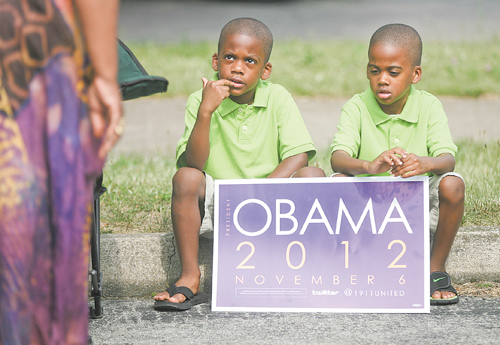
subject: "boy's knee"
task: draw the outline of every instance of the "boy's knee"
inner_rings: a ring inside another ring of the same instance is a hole
[[[439,193],[441,201],[447,201],[453,204],[458,204],[463,203],[465,195],[465,186],[464,181],[460,178],[456,176],[445,176],[441,181],[439,187]]]
[[[329,177],[353,177],[353,175],[350,175],[342,173],[335,173]]]
[[[175,173],[172,182],[172,190],[175,195],[180,193],[185,194],[198,194],[202,191],[204,191],[205,185],[205,177],[204,173],[197,169],[193,168],[186,167],[182,167]]]
[[[309,166],[300,169],[296,171],[293,175],[293,177],[324,177],[326,176],[324,172],[321,168]]]

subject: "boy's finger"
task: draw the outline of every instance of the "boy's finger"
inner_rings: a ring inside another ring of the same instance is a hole
[[[414,170],[410,170],[412,171],[406,172],[402,174],[401,175],[402,178],[407,178],[412,177],[417,175],[416,171]]]
[[[407,156],[407,152],[401,148],[397,147],[393,149],[393,151],[394,153],[399,155],[404,158]]]
[[[403,162],[400,157],[395,154],[393,154],[389,157],[391,157],[391,161],[395,164],[398,165],[402,165],[403,163]]]
[[[398,175],[399,175],[403,177],[411,177],[417,175],[417,171],[415,166],[411,165],[410,165],[398,171]]]
[[[201,79],[203,84],[203,88],[205,88],[205,87],[208,83],[208,79],[203,77]]]
[[[384,156],[383,159],[385,162],[391,166],[394,166],[394,162],[392,158],[387,156]]]
[[[234,82],[231,81],[227,79],[220,79],[216,82],[221,85],[230,87],[234,86]]]

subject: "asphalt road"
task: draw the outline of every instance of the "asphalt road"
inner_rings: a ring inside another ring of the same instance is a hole
[[[303,313],[247,313],[211,312],[209,304],[199,305],[186,312],[155,312],[152,307],[152,300],[104,300],[105,316],[101,319],[90,321],[90,331],[95,344],[287,344],[455,344],[498,344],[500,335],[500,299],[462,298],[457,306],[431,307],[431,314],[361,314]]]

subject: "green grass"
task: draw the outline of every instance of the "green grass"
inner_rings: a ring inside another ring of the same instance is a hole
[[[100,203],[101,209],[101,233],[145,233],[171,230],[170,215],[171,181],[172,177],[175,172],[175,164],[173,159],[159,156],[147,158],[138,155],[132,156],[128,155],[111,158],[107,163],[104,170],[104,178],[103,185],[108,189],[101,197]]]
[[[500,142],[481,142],[465,141],[460,143],[458,153],[456,159],[456,171],[461,173],[464,177],[466,182],[466,196],[465,213],[463,223],[465,225],[480,225],[478,226],[498,225],[500,217]]]
[[[172,230],[170,216],[171,178],[175,172],[175,164],[174,159],[166,156],[159,156],[152,158],[137,156],[119,156],[110,158],[104,170],[104,185],[109,189],[101,198],[101,227],[102,233],[136,233],[167,232]],[[462,226],[489,226],[499,223],[500,215],[500,142],[458,141],[459,152],[456,158],[456,171],[462,174],[466,181],[466,193],[465,214]],[[329,174],[331,171],[328,152],[320,152],[315,162]]]
[[[294,96],[349,97],[366,89],[369,85],[366,78],[367,42],[346,41],[281,41],[275,43],[270,62],[274,65],[270,81],[284,85]],[[445,95],[475,97],[489,94],[500,95],[500,39],[485,42],[424,42],[424,49],[422,61],[423,77],[417,87],[439,96]],[[168,92],[154,97],[186,96],[202,87],[201,77],[211,77],[213,73],[211,66],[211,56],[216,50],[216,42],[200,42],[196,43],[186,42],[165,44],[128,42],[127,44],[150,74],[162,76],[169,80]]]

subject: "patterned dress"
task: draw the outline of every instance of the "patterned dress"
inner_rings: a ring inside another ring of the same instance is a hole
[[[84,81],[85,62],[82,39],[77,27],[72,0],[0,0],[0,344],[86,344],[88,328],[87,282],[89,249],[89,232],[92,216],[92,187],[95,176],[101,171],[103,162],[97,159],[98,142],[92,137],[85,101],[86,87]]]

